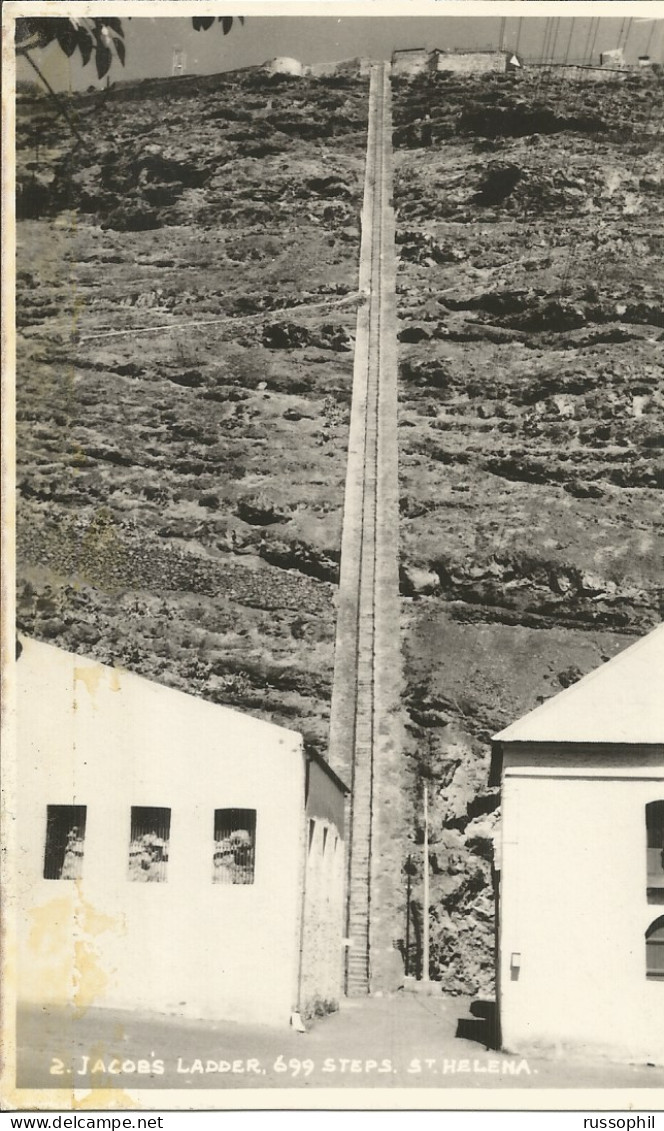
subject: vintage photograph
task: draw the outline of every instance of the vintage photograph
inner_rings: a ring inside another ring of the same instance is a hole
[[[664,3],[420,3],[383,14],[368,4],[281,14],[277,5],[178,4],[55,3],[7,3],[3,14],[5,163],[3,229],[9,316],[3,347],[3,745],[5,1106],[236,1107],[270,1091],[272,1106],[374,1104],[449,1106],[574,1105],[583,1091],[635,1108],[664,1090],[664,518]]]

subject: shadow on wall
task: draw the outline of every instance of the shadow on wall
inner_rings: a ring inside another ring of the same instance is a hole
[[[496,1002],[487,1000],[479,1000],[471,1003],[470,1008],[471,1017],[459,1018],[455,1037],[470,1040],[484,1046],[486,1050],[499,1048],[498,1031],[498,1018]]]

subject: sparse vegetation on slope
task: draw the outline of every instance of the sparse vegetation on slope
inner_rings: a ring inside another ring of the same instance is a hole
[[[30,634],[298,729],[322,752],[326,751],[353,342],[368,87],[357,78],[273,79],[259,71],[128,84],[71,99],[92,140],[84,153],[43,98],[27,97],[18,106],[18,268],[19,620]],[[452,993],[491,988],[493,935],[491,860],[500,797],[487,786],[489,738],[500,727],[608,658],[656,623],[661,610],[662,266],[661,86],[657,75],[636,76],[614,87],[510,75],[394,84],[400,369],[401,575],[409,788],[402,858],[421,859],[421,782],[431,779],[432,973]],[[417,872],[414,883],[412,971],[422,923]]]
[[[656,74],[608,84],[569,83],[553,75],[425,78],[399,87],[395,99],[401,363],[401,490],[402,586],[413,779],[433,777],[432,895],[435,918],[432,973],[453,990],[489,990],[493,971],[493,913],[490,842],[497,828],[499,795],[487,788],[490,734],[611,656],[659,621],[662,599],[662,342],[664,338],[661,250],[663,208],[660,137],[664,90]]]

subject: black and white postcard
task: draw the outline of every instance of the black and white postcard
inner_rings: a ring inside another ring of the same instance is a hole
[[[662,607],[664,392],[664,3],[416,3],[370,4],[24,2],[4,5],[3,793],[5,1107],[10,1109],[299,1107],[658,1108],[664,1085],[664,633]]]

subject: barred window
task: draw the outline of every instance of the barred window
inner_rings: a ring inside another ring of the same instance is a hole
[[[76,805],[47,805],[46,837],[43,875],[45,879],[75,880],[82,878],[82,873],[86,816],[86,806]]]
[[[646,978],[651,979],[664,979],[664,916],[661,916],[650,925],[646,932]]]
[[[164,882],[167,878],[167,867],[169,855],[169,845],[171,812],[170,808],[144,807],[131,807],[131,827],[129,853],[129,880],[136,882]]]
[[[214,823],[213,882],[225,884],[253,884],[255,871],[256,817],[256,809],[225,808],[215,810]]]
[[[648,902],[655,903],[664,903],[664,800],[657,800],[646,805],[647,857],[647,894]]]

